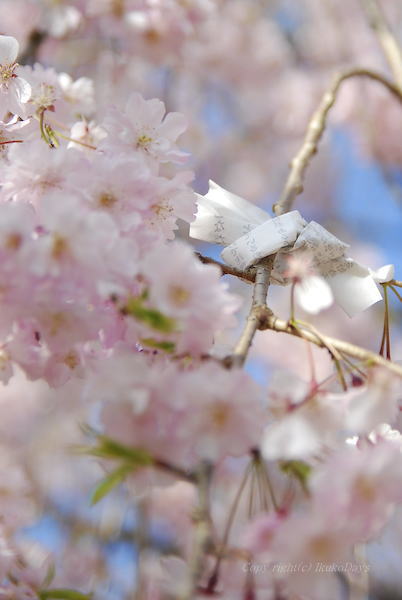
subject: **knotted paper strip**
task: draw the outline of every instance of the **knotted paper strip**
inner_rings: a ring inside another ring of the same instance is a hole
[[[285,255],[298,250],[307,250],[312,256],[315,269],[326,280],[332,291],[335,300],[349,316],[354,316],[382,299],[381,294],[375,282],[386,282],[393,278],[393,266],[389,265],[374,272],[344,255],[349,246],[337,238],[316,222],[307,223],[296,210],[272,219],[269,214],[240,197],[225,190],[210,180],[210,189],[206,196],[198,195],[198,210],[195,220],[190,227],[190,236],[196,239],[226,246],[220,255],[229,266],[244,270],[270,254],[278,254],[271,276],[272,282],[285,285],[291,282],[285,277],[286,265]]]

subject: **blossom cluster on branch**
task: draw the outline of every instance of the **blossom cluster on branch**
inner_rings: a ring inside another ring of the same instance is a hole
[[[381,89],[369,101],[401,111],[402,93],[391,34],[380,19],[391,76],[377,72],[381,61],[373,49],[373,70],[358,67],[338,76],[328,93],[325,79],[341,51],[335,23],[345,13],[338,5],[330,18],[318,4],[304,0],[300,4],[312,23],[323,22],[333,37],[317,56],[313,26],[293,27],[286,19],[297,11],[290,1],[284,14],[274,13],[283,4],[233,0],[77,0],[65,1],[4,0],[0,47],[0,527],[0,599],[90,599],[186,600],[216,597],[229,600],[332,599],[369,597],[368,571],[377,569],[372,543],[398,527],[402,501],[401,366],[391,360],[390,293],[402,300],[393,266],[371,269],[345,256],[347,245],[319,224],[287,211],[303,189],[305,172],[317,150],[342,82],[360,76]],[[307,130],[305,140],[292,164],[285,191],[274,206],[275,217],[214,184],[212,193],[196,197],[203,171],[237,185],[250,199],[263,196],[267,158],[285,174],[284,156]],[[330,314],[334,297],[342,307],[352,315],[366,307],[364,334],[351,336],[347,325],[336,337],[322,333],[319,315],[313,323],[299,319],[300,307],[311,314]],[[354,123],[357,140],[367,125],[355,109],[360,90],[353,87],[334,110],[337,124]],[[195,253],[186,230],[199,231],[207,221],[205,241],[224,244],[225,263]],[[399,144],[380,144],[378,130],[366,144],[365,154],[380,159],[385,169],[401,160]],[[341,62],[348,64],[374,36],[354,5],[349,9],[359,27]],[[370,336],[375,328],[374,304],[381,301],[385,315],[380,353],[373,351]],[[270,361],[270,385],[255,381],[256,364],[242,368],[250,355]],[[230,116],[219,115],[219,102],[236,87],[238,93]],[[261,254],[254,228],[281,240]],[[280,320],[270,288],[279,283],[287,303]],[[287,368],[293,355],[307,357],[302,376]],[[242,310],[250,287],[253,295],[248,315]],[[159,87],[164,102],[149,93]],[[389,545],[400,550],[398,533]],[[271,91],[267,83],[277,76],[277,87]],[[116,545],[126,553],[116,560]],[[297,337],[304,348],[292,349]],[[43,529],[58,539],[52,544]],[[222,274],[232,275],[232,288]]]

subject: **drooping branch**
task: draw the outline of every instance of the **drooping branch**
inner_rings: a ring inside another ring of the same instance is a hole
[[[388,24],[382,9],[377,0],[362,0],[362,4],[365,10],[370,25],[375,33],[382,48],[383,52],[392,72],[396,83],[401,90],[402,88],[402,55],[400,47],[391,29]]]
[[[351,343],[328,336],[311,330],[302,326],[294,327],[287,321],[280,319],[274,315],[266,317],[265,325],[265,329],[289,334],[306,340],[322,348],[326,348],[331,347],[340,353],[356,359],[368,366],[381,366],[401,377],[402,377],[402,366],[384,358],[378,354]]]
[[[223,272],[244,280],[255,281],[251,306],[247,321],[239,340],[232,354],[225,358],[223,362],[227,367],[242,366],[246,359],[255,335],[258,330],[271,330],[289,334],[303,339],[325,349],[331,348],[336,354],[340,353],[356,359],[369,366],[374,365],[382,366],[402,377],[402,367],[389,360],[385,359],[380,355],[359,346],[322,334],[309,324],[306,328],[298,321],[298,327],[294,327],[289,321],[282,320],[275,316],[265,302],[269,287],[269,280],[276,255],[271,255],[259,263],[255,268],[244,271],[228,268],[223,264],[196,253],[202,262],[209,263],[209,260],[221,267]],[[402,287],[402,281],[393,280],[388,283],[392,286]]]
[[[273,206],[273,210],[276,215],[280,215],[290,211],[296,197],[302,193],[306,170],[312,158],[317,151],[319,143],[322,137],[326,127],[328,114],[335,102],[342,84],[345,81],[354,78],[367,78],[378,82],[384,85],[402,104],[402,89],[380,74],[370,70],[361,68],[354,68],[335,75],[329,87],[322,97],[319,105],[312,117],[308,125],[306,134],[300,149],[291,162],[291,168],[283,191],[278,202]]]

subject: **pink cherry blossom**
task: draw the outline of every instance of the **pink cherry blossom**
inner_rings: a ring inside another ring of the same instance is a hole
[[[54,110],[55,102],[61,98],[61,87],[55,70],[51,68],[44,68],[41,64],[37,63],[33,67],[27,66],[21,67],[20,71],[24,78],[29,83],[31,90],[31,95],[28,101],[30,105],[25,108],[29,116],[46,109]]]
[[[168,246],[156,249],[145,258],[143,264],[144,274],[150,285],[150,300],[151,304],[170,317],[177,320],[178,334],[178,352],[189,352],[198,353],[206,351],[212,344],[214,331],[234,325],[233,314],[239,305],[238,299],[227,292],[227,286],[221,282],[219,270],[214,266],[201,264],[189,247],[178,241]],[[163,263],[163,275],[161,276],[160,267]]]
[[[130,153],[140,153],[154,168],[158,161],[165,162],[183,162],[187,155],[178,149],[176,145],[177,138],[182,134],[186,127],[186,121],[183,115],[176,113],[169,113],[165,116],[165,105],[157,99],[146,100],[138,94],[133,94],[127,101],[124,112],[119,111],[115,108],[111,108],[102,125],[109,135],[101,142],[101,148],[111,153],[121,152]]]
[[[295,296],[298,303],[304,311],[315,314],[328,307],[333,303],[333,295],[330,287],[325,279],[316,274],[311,257],[303,251],[299,251],[291,254],[287,259],[287,268],[284,275],[293,281],[295,288]]]
[[[9,112],[21,117],[25,116],[26,104],[30,99],[31,95],[31,87],[25,78],[19,76],[20,70],[16,61],[19,51],[19,45],[17,40],[12,37],[2,35],[0,38],[0,110],[1,116],[5,116]]]

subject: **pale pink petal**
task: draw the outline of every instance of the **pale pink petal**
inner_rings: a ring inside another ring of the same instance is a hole
[[[164,120],[159,129],[161,135],[167,138],[172,141],[176,141],[179,136],[186,130],[187,126],[187,119],[180,113],[175,112],[173,113],[169,113]]]
[[[159,124],[162,120],[165,113],[165,107],[164,103],[160,100],[156,98],[146,101],[147,115],[147,119],[149,120],[150,124],[154,126]]]
[[[24,119],[28,116],[30,116],[29,112],[27,109],[29,105],[21,101],[21,96],[29,99],[30,95],[30,87],[28,83],[23,80],[16,78],[9,87],[7,97],[7,106],[9,111],[15,115],[17,115]]]
[[[296,300],[303,310],[312,314],[316,314],[322,310],[329,307],[333,302],[333,297],[331,289],[327,283],[323,278],[316,276],[311,276],[304,279],[296,285],[295,294]]]
[[[394,277],[395,268],[393,264],[389,264],[383,266],[376,270],[370,270],[372,276],[377,283],[385,283],[391,281]]]
[[[16,96],[19,102],[23,104],[28,102],[31,96],[32,89],[29,83],[25,80],[17,76],[13,82],[13,87],[15,91]]]
[[[0,65],[10,65],[15,63],[19,50],[19,44],[17,40],[13,37],[9,36],[0,36]]]

